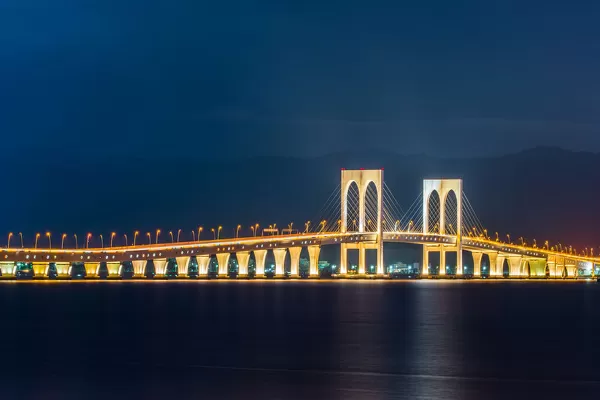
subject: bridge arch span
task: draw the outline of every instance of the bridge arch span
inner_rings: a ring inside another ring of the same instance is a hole
[[[359,207],[360,191],[357,181],[352,180],[347,183],[342,200],[342,210],[345,206],[346,212],[342,216],[342,232],[355,232],[359,231],[359,219],[360,221]]]

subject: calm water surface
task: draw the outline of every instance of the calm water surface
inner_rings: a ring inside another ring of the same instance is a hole
[[[0,399],[153,399],[176,398],[221,399],[525,399],[536,398],[555,399],[600,398],[600,284],[588,282],[457,282],[443,281],[387,282],[197,281],[155,282],[0,282],[2,349],[0,356]]]

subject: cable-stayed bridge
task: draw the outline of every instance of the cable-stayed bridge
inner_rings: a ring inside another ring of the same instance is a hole
[[[251,227],[251,236],[239,236],[239,228],[234,238],[220,238],[220,227],[212,230],[213,240],[201,240],[199,230],[197,240],[182,242],[169,231],[171,242],[161,243],[148,232],[146,244],[137,243],[137,231],[131,245],[113,246],[114,233],[110,237],[110,246],[89,247],[89,234],[84,248],[64,248],[64,236],[60,247],[52,248],[51,235],[47,233],[48,247],[38,247],[39,233],[33,248],[20,247],[11,247],[11,233],[6,247],[0,251],[0,270],[3,277],[14,277],[25,271],[38,278],[73,278],[76,269],[83,270],[85,278],[98,278],[104,270],[109,277],[125,277],[125,271],[131,269],[133,278],[164,277],[174,268],[176,277],[185,278],[191,276],[192,268],[198,272],[194,276],[207,277],[213,264],[217,264],[216,277],[229,278],[232,258],[236,260],[237,270],[233,277],[248,278],[250,259],[255,264],[255,278],[265,277],[266,256],[272,256],[275,264],[274,276],[297,278],[300,273],[301,252],[307,251],[310,277],[319,277],[319,257],[322,246],[337,245],[340,250],[340,264],[335,276],[339,278],[388,277],[388,269],[384,263],[384,243],[407,243],[422,247],[422,261],[417,272],[421,277],[526,278],[559,279],[596,276],[600,267],[600,258],[585,250],[580,252],[557,245],[529,243],[521,237],[514,242],[508,235],[505,239],[489,233],[479,220],[463,189],[461,179],[428,179],[423,181],[422,191],[407,210],[403,210],[384,180],[384,170],[348,170],[342,169],[340,184],[332,193],[317,217],[294,229],[292,223],[282,230],[273,225],[260,231],[258,225]],[[358,267],[351,271],[347,255],[352,251],[358,252]],[[367,270],[367,251],[376,253],[375,271]]]

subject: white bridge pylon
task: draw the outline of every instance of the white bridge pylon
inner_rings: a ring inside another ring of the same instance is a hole
[[[341,232],[346,233],[350,231],[354,231],[361,233],[366,233],[367,215],[376,216],[375,227],[376,238],[374,241],[368,242],[362,241],[358,243],[341,243],[340,266],[340,274],[347,274],[347,254],[349,249],[357,249],[359,252],[359,259],[358,272],[360,276],[366,273],[366,249],[373,249],[377,251],[377,260],[376,271],[377,275],[384,275],[383,252],[383,232],[382,228],[383,202],[383,169],[371,170],[349,170],[341,169]],[[355,184],[358,189],[358,230],[356,231],[356,226],[351,227],[353,230],[348,229],[348,220],[349,210],[348,197],[350,189]],[[376,200],[376,204],[367,201],[368,188],[371,183],[374,185],[377,193]]]
[[[440,262],[439,275],[446,275],[446,251],[456,252],[457,256],[457,264],[456,275],[462,275],[463,271],[462,248],[461,242],[463,218],[462,217],[462,179],[427,179],[423,181],[423,232],[425,235],[433,233],[446,234],[446,203],[450,194],[454,193],[457,201],[456,214],[456,225],[454,234],[457,236],[456,245],[439,244],[423,245],[423,259],[422,274],[426,276],[430,274],[429,267],[429,252],[440,252]],[[432,232],[429,224],[429,220],[431,212],[431,197],[435,192],[439,196],[440,204],[439,213],[435,213],[439,220],[432,222],[439,226],[439,232]]]

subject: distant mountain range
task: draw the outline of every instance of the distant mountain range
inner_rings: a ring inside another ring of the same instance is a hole
[[[371,150],[338,153],[316,158],[260,157],[221,162],[207,161],[206,155],[216,149],[197,149],[197,158],[162,157],[153,153],[153,159],[87,159],[84,154],[42,155],[25,154],[8,156],[3,159],[3,170],[0,231],[23,232],[30,241],[36,232],[77,233],[82,237],[88,231],[107,236],[112,232],[150,231],[160,227],[164,233],[181,227],[186,238],[200,224],[209,232],[211,227],[222,225],[229,236],[236,225],[277,223],[281,225],[294,221],[298,225],[317,216],[320,209],[339,183],[340,168],[385,168],[385,181],[405,210],[420,193],[423,178],[444,177],[460,177],[464,179],[464,189],[480,219],[490,232],[511,233],[513,237],[522,236],[582,247],[600,245],[600,217],[597,198],[600,179],[600,155],[586,152],[573,152],[555,148],[541,147],[501,157],[443,158]]]

